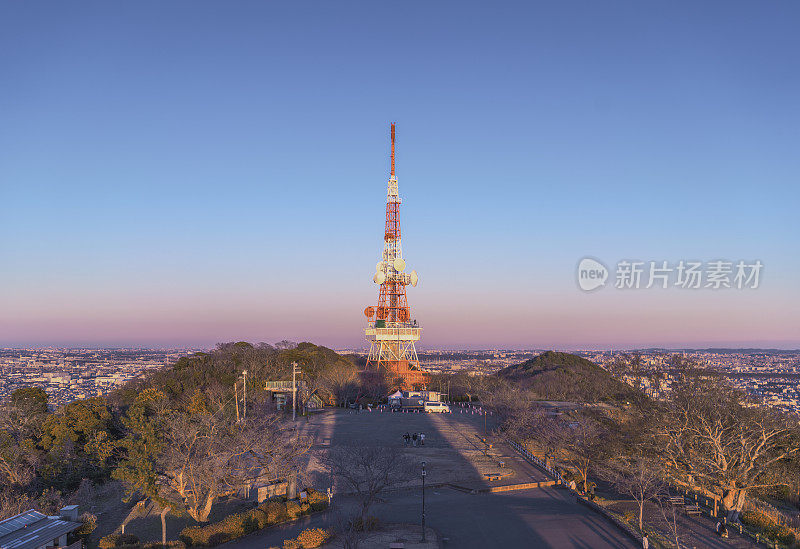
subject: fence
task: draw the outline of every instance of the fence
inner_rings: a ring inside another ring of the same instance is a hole
[[[529,451],[524,447],[514,441],[509,441],[510,445],[527,459],[536,465],[541,468],[559,482],[563,484],[564,482],[560,474],[553,468],[549,466],[542,460]]]

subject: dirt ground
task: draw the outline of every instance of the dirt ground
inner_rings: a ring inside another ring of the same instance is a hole
[[[684,547],[711,548],[729,548],[754,549],[761,547],[746,537],[740,535],[735,528],[729,528],[729,539],[722,539],[715,532],[716,521],[705,515],[686,515],[681,507],[677,507],[675,516],[681,543]],[[672,519],[670,507],[665,514],[658,505],[649,502],[645,505],[644,518],[644,530],[656,534],[656,538],[667,541],[674,539],[668,520]],[[619,501],[605,506],[618,515],[623,516],[627,513],[635,515],[634,524],[638,519],[638,505],[632,501]]]

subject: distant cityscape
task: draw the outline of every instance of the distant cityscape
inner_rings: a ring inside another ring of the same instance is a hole
[[[49,394],[51,406],[57,407],[75,400],[104,394],[130,380],[151,370],[163,368],[172,364],[181,357],[191,354],[196,350],[106,349],[13,349],[5,348],[0,350],[0,399],[7,397],[18,388],[35,386],[43,388]]]
[[[167,367],[180,358],[204,349],[15,349],[5,348],[0,350],[0,400],[18,388],[34,386],[42,387],[50,396],[51,406],[57,407],[77,399],[101,395],[149,371]],[[800,413],[800,350],[726,349],[682,350],[649,349],[634,351],[641,355],[643,367],[650,368],[664,364],[675,353],[681,354],[729,378],[734,385],[781,409]],[[545,351],[545,349],[526,350],[426,350],[418,353],[423,369],[433,373],[467,373],[471,375],[490,374],[506,366],[523,362]],[[616,355],[627,351],[579,350],[571,352],[606,368]],[[361,355],[363,350],[341,349],[340,354]]]

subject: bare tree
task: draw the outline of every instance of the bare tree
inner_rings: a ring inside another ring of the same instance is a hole
[[[681,541],[682,528],[678,519],[678,511],[676,506],[670,502],[669,497],[664,497],[659,502],[659,508],[663,517],[667,532],[674,543],[676,548],[682,548]]]
[[[124,482],[131,492],[141,492],[162,506],[178,513],[186,513],[198,522],[206,521],[215,503],[222,494],[241,489],[257,479],[274,480],[285,478],[297,468],[299,457],[310,449],[310,440],[300,436],[277,415],[259,411],[250,415],[247,420],[237,423],[222,409],[208,410],[208,403],[195,398],[188,408],[174,409],[156,395],[150,395],[154,397],[131,406],[123,421],[128,432],[123,442],[126,454],[114,475]]]
[[[337,403],[341,404],[358,391],[357,385],[358,379],[357,370],[355,366],[351,364],[343,362],[337,362],[330,367],[322,371],[319,377],[319,388],[327,392],[336,399]]]
[[[278,417],[253,414],[245,421],[236,424],[225,418],[220,419],[212,414],[198,417],[176,414],[166,424],[166,444],[161,459],[160,476],[165,488],[174,492],[185,504],[186,510],[191,517],[200,522],[206,521],[217,498],[224,493],[238,489],[258,478],[273,480],[285,478],[295,467],[297,458],[306,452],[310,446],[308,441],[294,436]]]
[[[369,532],[365,527],[362,519],[358,514],[350,516],[336,511],[331,521],[335,535],[337,544],[341,545],[342,549],[358,549],[373,536],[375,536],[375,532]]]
[[[540,438],[541,443],[551,448],[552,453],[560,463],[576,472],[585,492],[589,491],[589,475],[590,469],[601,462],[612,448],[612,435],[614,431],[606,426],[606,419],[599,414],[584,410],[576,410],[563,420],[552,418],[542,423]]]
[[[638,522],[639,530],[643,531],[643,519],[644,507],[646,502],[655,500],[664,492],[665,486],[663,475],[663,469],[657,465],[657,460],[650,456],[639,455],[634,457],[623,457],[615,460],[605,468],[603,475],[619,492],[631,496],[638,506]]]
[[[359,502],[362,525],[367,525],[368,512],[380,494],[390,486],[409,481],[414,475],[413,464],[405,455],[393,448],[379,447],[353,446],[355,447],[340,447],[331,449],[323,460],[334,479],[334,483],[340,491],[352,492]]]
[[[769,472],[775,465],[796,455],[800,449],[797,425],[792,423],[778,411],[749,402],[746,396],[715,377],[690,376],[673,388],[668,407],[660,425],[659,437],[662,443],[662,453],[667,462],[670,475],[692,487],[701,487],[716,493],[729,513],[729,519],[734,521],[742,509],[749,490],[785,484],[781,479],[770,478]]]

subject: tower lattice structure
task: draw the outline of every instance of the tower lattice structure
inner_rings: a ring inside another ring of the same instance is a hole
[[[391,172],[387,187],[386,217],[382,258],[377,264],[373,281],[380,285],[377,307],[367,307],[364,312],[369,322],[364,334],[371,345],[367,361],[367,370],[387,370],[403,387],[412,388],[425,384],[426,376],[420,369],[415,343],[420,339],[421,329],[415,320],[411,320],[411,314],[407,299],[406,290],[407,285],[416,286],[418,279],[416,271],[405,272],[406,265],[402,253],[399,209],[401,202],[395,170],[395,124],[391,124]]]

